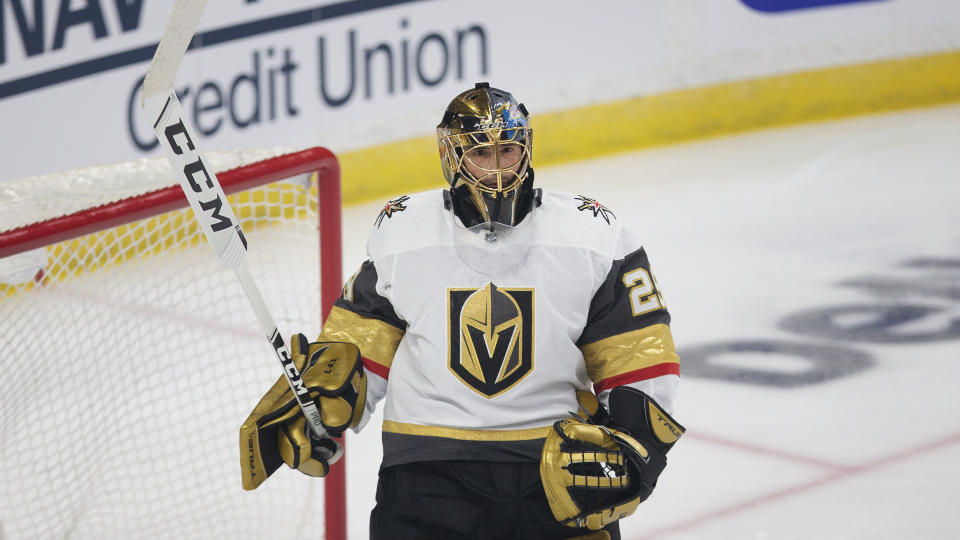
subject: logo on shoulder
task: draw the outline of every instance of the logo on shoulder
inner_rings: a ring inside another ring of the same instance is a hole
[[[378,229],[384,219],[385,218],[391,218],[396,213],[404,211],[406,207],[403,203],[409,199],[409,196],[402,196],[400,197],[389,201],[380,212],[375,222],[375,225]]]
[[[594,199],[580,195],[573,198],[576,200],[581,202],[577,209],[581,211],[591,211],[594,217],[602,217],[607,224],[610,224],[610,218],[615,216],[612,211],[602,204]]]

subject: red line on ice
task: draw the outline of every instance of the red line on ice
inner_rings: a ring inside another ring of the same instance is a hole
[[[73,298],[80,301],[111,307],[144,317],[158,319],[193,328],[202,328],[212,331],[241,338],[254,339],[262,335],[252,330],[230,325],[221,324],[211,320],[198,318],[185,312],[139,304],[124,302],[111,298],[106,298],[80,290],[63,290],[55,288],[48,288],[49,293],[64,297]]]
[[[707,512],[645,533],[639,536],[631,537],[630,540],[644,540],[664,537],[672,533],[695,528],[709,522],[761,506],[854,476],[873,471],[887,465],[924,454],[960,442],[960,433],[956,433],[867,462],[862,465],[842,468],[819,478],[783,488],[734,504]]]
[[[769,448],[740,441],[736,441],[698,432],[687,432],[683,438],[692,438],[713,444],[725,446],[747,452],[786,460],[838,471],[842,471],[854,469],[857,467],[843,465],[822,460],[812,457],[797,454],[777,449]]]

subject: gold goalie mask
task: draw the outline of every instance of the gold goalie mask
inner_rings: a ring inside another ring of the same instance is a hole
[[[610,415],[604,414],[599,404],[581,409],[587,413],[583,418],[562,420],[555,423],[545,442],[541,457],[540,474],[551,510],[555,518],[568,526],[596,530],[633,513],[641,502],[650,496],[666,463],[665,455],[685,429],[658,406],[654,400],[642,392],[628,387],[617,387],[610,394]]]
[[[475,87],[458,95],[450,102],[437,129],[437,134],[443,174],[450,185],[454,211],[467,228],[483,223],[500,223],[511,226],[516,225],[529,211],[533,199],[531,158],[532,154],[532,132],[527,111],[509,92],[490,87],[488,83],[477,83]]]

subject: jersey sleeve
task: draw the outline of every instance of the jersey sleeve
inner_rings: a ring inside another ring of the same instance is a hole
[[[617,386],[626,385],[643,388],[654,385],[669,390],[657,400],[671,402],[680,368],[670,328],[670,316],[651,269],[647,254],[641,246],[633,249],[628,245],[623,256],[613,260],[603,281],[592,298],[585,327],[577,343],[584,357],[588,374],[598,395],[603,397],[607,391]],[[653,380],[666,376],[674,381],[664,385]]]
[[[363,365],[368,377],[366,407],[357,431],[365,425],[377,404],[385,396],[387,380],[394,355],[405,332],[407,325],[396,313],[389,300],[376,291],[378,277],[374,262],[367,260],[345,284],[341,295],[335,302],[319,336],[318,341],[342,341],[355,344],[360,350]]]

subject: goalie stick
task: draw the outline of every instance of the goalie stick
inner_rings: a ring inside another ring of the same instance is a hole
[[[247,241],[217,178],[198,146],[198,140],[185,118],[174,89],[175,77],[206,4],[206,0],[176,0],[169,21],[146,74],[141,91],[141,106],[148,117],[198,221],[222,268],[233,270],[265,334],[282,366],[285,377],[306,419],[314,439],[322,441],[319,449],[328,463],[333,464],[343,455],[343,447],[328,435],[322,424],[319,410],[309,393],[257,285],[246,263]]]

